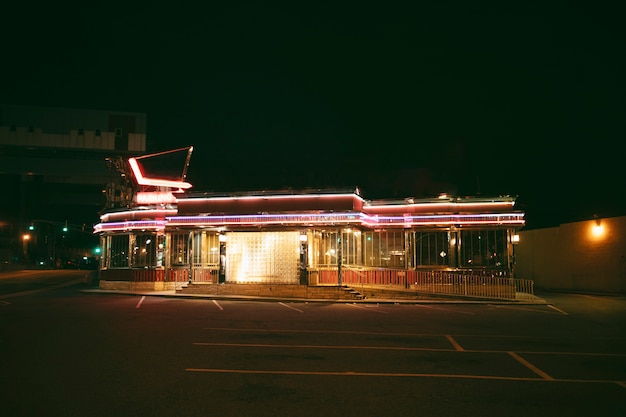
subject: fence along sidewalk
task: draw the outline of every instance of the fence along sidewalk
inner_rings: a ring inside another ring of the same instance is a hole
[[[424,293],[480,297],[510,300],[534,300],[534,282],[530,280],[492,275],[478,275],[474,273],[469,273],[441,271],[422,271],[399,269],[367,269],[342,267],[340,282],[338,268],[331,267],[309,271],[309,282],[313,282],[318,285],[349,285],[355,287],[378,287],[411,290]]]

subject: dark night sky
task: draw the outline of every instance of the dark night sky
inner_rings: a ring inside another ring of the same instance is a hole
[[[2,27],[4,101],[10,104],[44,105],[147,112],[148,142],[154,151],[194,145],[188,178],[196,190],[216,191],[345,186],[361,186],[366,198],[429,197],[445,192],[463,195],[517,195],[531,226],[608,215],[626,214],[624,43],[625,35],[620,10],[604,8],[602,3],[542,2],[540,7],[527,6],[481,7],[474,2],[405,2],[413,6],[343,2],[338,6],[209,6],[167,9],[86,5],[80,10],[40,9],[33,13],[13,9],[11,23]]]

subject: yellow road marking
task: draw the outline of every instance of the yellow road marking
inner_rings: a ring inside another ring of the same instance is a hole
[[[507,352],[509,355],[525,366],[538,375],[544,379],[549,380],[554,380],[554,378],[549,375],[533,365],[532,364],[521,357],[514,352]]]
[[[568,313],[563,310],[556,307],[552,305],[548,305],[548,307],[565,315],[568,315]]]
[[[197,368],[187,368],[184,370],[188,372],[209,373],[253,374],[284,375],[303,375],[326,376],[351,376],[374,377],[401,377],[444,378],[469,379],[492,380],[524,381],[535,382],[558,382],[581,383],[604,383],[617,384],[626,387],[622,381],[604,380],[562,379],[551,379],[522,377],[500,376],[473,375],[455,374],[438,374],[416,373],[387,373],[365,372],[343,371],[299,371],[277,370],[257,370],[235,369]]]
[[[457,351],[464,351],[464,349],[449,335],[445,335],[446,338],[452,345]]]
[[[335,345],[298,345],[276,344],[250,344],[228,343],[195,342],[194,342],[193,345],[200,346],[240,347],[255,347],[278,348],[286,348],[293,349],[291,348],[318,349],[360,349],[383,350],[421,351],[430,351],[453,352],[456,350],[450,349],[437,349],[427,348],[407,347],[385,346],[379,346]]]

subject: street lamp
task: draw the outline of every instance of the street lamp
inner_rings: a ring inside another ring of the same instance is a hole
[[[226,247],[227,237],[225,233],[220,233],[218,238],[219,242],[220,250],[220,258],[219,267],[218,280],[218,284],[224,284],[226,276]]]
[[[30,239],[30,234],[26,233],[22,235],[23,247],[23,253],[25,258],[29,257],[28,256],[28,243]]]

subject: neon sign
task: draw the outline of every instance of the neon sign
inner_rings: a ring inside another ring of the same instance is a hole
[[[176,203],[177,199],[172,192],[137,192],[135,196],[136,202],[138,204],[146,204],[150,205],[165,204],[169,204]]]
[[[183,181],[176,181],[144,177],[140,166],[136,158],[129,158],[128,162],[130,166],[134,177],[139,185],[161,187],[165,187],[181,189],[188,189],[192,187],[190,183]]]

